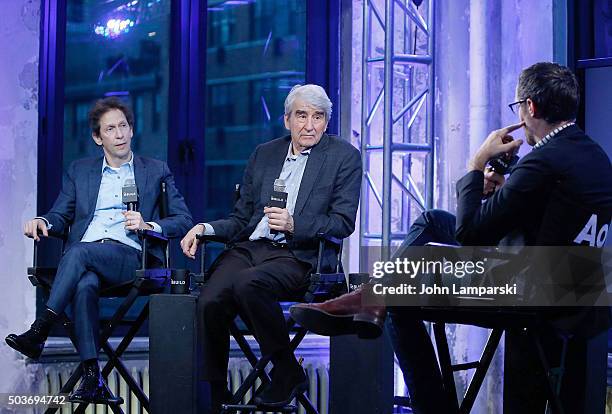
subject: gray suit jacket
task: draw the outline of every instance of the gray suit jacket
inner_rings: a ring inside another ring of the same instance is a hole
[[[294,234],[288,237],[288,245],[298,259],[315,267],[317,258],[317,233],[342,239],[348,237],[354,230],[360,192],[362,169],[361,157],[359,151],[349,143],[335,136],[324,134],[319,143],[311,150],[305,169],[297,198],[293,216],[295,229]],[[249,159],[244,175],[239,198],[229,218],[209,222],[216,234],[232,243],[247,240],[263,216],[263,209],[269,203],[274,181],[280,174],[291,140],[290,135],[259,145]],[[324,252],[323,263],[324,269],[335,267],[336,261],[334,251],[329,249]]]

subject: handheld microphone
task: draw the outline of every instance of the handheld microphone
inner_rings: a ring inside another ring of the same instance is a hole
[[[136,184],[134,179],[127,179],[124,184],[122,188],[122,201],[127,207],[127,211],[136,211],[137,209],[138,197],[138,193]]]
[[[286,191],[286,185],[284,179],[276,179],[274,182],[274,189],[271,195],[269,204],[268,205],[269,207],[273,207],[286,208],[288,194]]]
[[[513,155],[507,156],[509,155],[502,154],[502,155],[493,159],[488,162],[489,166],[496,172],[502,175],[508,174],[512,168],[516,165],[519,159],[518,155]]]
[[[270,200],[268,204],[269,207],[273,207],[286,208],[288,195],[286,191],[286,185],[284,179],[276,179],[274,182],[274,186],[273,191],[270,197]],[[270,230],[271,234],[278,234],[279,232],[275,230]]]

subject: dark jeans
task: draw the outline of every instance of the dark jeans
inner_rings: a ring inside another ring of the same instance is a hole
[[[430,337],[422,321],[415,318],[414,313],[410,307],[389,307],[390,322],[389,331],[397,358],[412,399],[414,412],[418,414],[440,414],[453,412],[443,388],[441,376]],[[607,340],[607,331],[591,338],[573,337],[569,342],[561,392],[562,404],[567,413],[602,413],[605,404]],[[537,350],[528,336],[521,329],[508,329],[505,333],[504,388],[504,414],[543,414],[546,404],[546,376],[537,357]],[[398,251],[402,255],[401,249],[410,246],[422,246],[429,242],[435,242],[458,245],[454,237],[455,227],[455,216],[439,209],[423,212],[410,228],[408,236]],[[561,341],[555,330],[551,327],[538,332],[547,358],[552,367],[557,366],[560,360]]]
[[[279,301],[301,300],[309,283],[308,277],[310,266],[300,261],[286,248],[274,246],[264,241],[246,241],[237,244],[222,254],[213,266],[210,279],[202,287],[197,306],[198,328],[203,351],[200,370],[202,379],[208,381],[225,381],[227,377],[227,369],[229,358],[229,326],[238,314],[248,326],[259,343],[262,355],[267,356],[289,349],[289,336],[284,316]]]
[[[60,315],[71,304],[77,346],[81,361],[98,357],[99,343],[99,293],[101,286],[108,287],[128,282],[135,278],[135,270],[139,268],[141,255],[139,251],[126,245],[111,243],[96,243],[80,242],[73,245],[61,258],[46,307]]]

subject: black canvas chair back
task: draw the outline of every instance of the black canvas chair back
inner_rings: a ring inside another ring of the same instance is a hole
[[[168,245],[169,239],[158,233],[152,231],[144,230],[139,233],[143,249],[141,269],[136,271],[134,280],[120,285],[100,289],[100,298],[121,298],[119,305],[112,315],[108,320],[101,320],[100,345],[108,359],[102,368],[102,375],[106,380],[114,367],[127,385],[129,392],[135,396],[144,410],[149,411],[149,399],[139,384],[132,376],[121,358],[136,335],[148,319],[148,296],[157,293],[162,293],[170,283],[171,271],[168,267]],[[57,268],[38,265],[38,243],[34,243],[33,267],[28,268],[28,277],[33,285],[42,289],[44,295],[48,296]],[[164,267],[158,268],[149,268],[147,261],[147,250],[150,243],[162,243],[166,245],[166,255]],[[62,387],[59,394],[66,394],[71,392],[83,374],[83,364],[79,364],[70,377]],[[77,342],[72,329],[72,322],[64,312],[59,319],[76,349]],[[165,217],[167,210],[162,206],[167,205],[167,196],[165,184],[163,182],[160,197],[160,216]],[[109,341],[112,336],[116,336],[118,327],[127,327],[127,331],[122,338],[117,346],[113,347]],[[120,405],[109,405],[113,413],[124,413]],[[82,403],[76,408],[75,413],[84,413],[88,404]],[[137,311],[136,318],[128,317],[128,312],[134,308],[141,308]],[[145,297],[144,307],[135,302],[140,297]],[[52,235],[62,240],[62,245],[66,240],[66,235]],[[56,412],[58,408],[49,408],[44,412],[48,414]]]

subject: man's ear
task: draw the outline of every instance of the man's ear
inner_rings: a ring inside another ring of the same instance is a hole
[[[528,111],[531,117],[536,117],[537,113],[537,108],[535,103],[529,98],[527,98],[526,102],[528,109]]]
[[[96,145],[101,146],[102,146],[102,139],[97,135],[93,132],[92,133],[92,138]]]
[[[289,130],[290,130],[289,120],[290,114],[285,114],[284,117],[284,124],[286,129]]]

